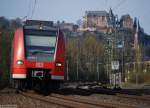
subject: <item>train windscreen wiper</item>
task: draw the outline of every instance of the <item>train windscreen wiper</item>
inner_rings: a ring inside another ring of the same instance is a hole
[[[28,51],[33,55],[40,53],[49,54],[53,54],[55,52],[53,51],[48,51],[38,50],[34,50],[32,51]]]

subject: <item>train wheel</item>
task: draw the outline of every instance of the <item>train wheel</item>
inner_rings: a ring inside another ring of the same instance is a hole
[[[40,83],[40,90],[42,94],[46,96],[50,94],[50,90],[49,86],[48,81],[42,80]]]
[[[13,79],[12,82],[12,87],[16,89],[20,88],[19,87],[18,81]]]
[[[26,84],[25,80],[13,80],[13,86],[16,90],[17,88],[17,92],[19,90],[24,91],[25,90],[25,86]]]
[[[53,90],[56,90],[60,88],[61,86],[61,82],[59,81],[51,81],[50,85]]]
[[[33,85],[33,81],[29,79],[27,79],[26,84],[27,82],[26,87],[27,89],[31,90]]]

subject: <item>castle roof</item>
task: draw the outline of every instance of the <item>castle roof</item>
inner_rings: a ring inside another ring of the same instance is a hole
[[[86,11],[85,14],[87,16],[108,16],[108,13],[105,11]]]

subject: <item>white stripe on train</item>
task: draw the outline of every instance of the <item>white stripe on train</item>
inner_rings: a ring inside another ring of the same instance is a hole
[[[18,78],[19,80],[19,78],[23,79],[26,78],[26,74],[12,74],[12,78]]]
[[[53,75],[52,74],[51,79],[58,80],[64,80],[64,76],[59,76]]]

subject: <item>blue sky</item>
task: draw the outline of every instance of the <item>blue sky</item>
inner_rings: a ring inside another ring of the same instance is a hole
[[[77,23],[75,22],[79,19],[82,19],[86,10],[104,10],[108,11],[110,7],[112,8],[114,13],[119,15],[120,18],[122,14],[123,15],[128,13],[130,14],[132,18],[137,17],[139,20],[141,25],[144,29],[146,33],[150,34],[150,13],[150,0],[37,0],[36,6],[35,7],[35,11],[33,15],[32,19],[47,20],[51,20],[55,21],[59,20],[61,21],[63,20],[67,22],[72,22]],[[0,0],[0,16],[4,16],[8,18],[14,18],[18,17],[23,18],[24,16],[28,16],[28,18],[31,18],[32,10],[34,6],[34,0]]]

